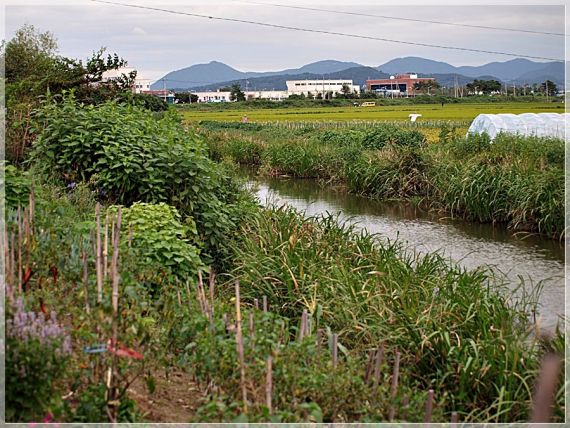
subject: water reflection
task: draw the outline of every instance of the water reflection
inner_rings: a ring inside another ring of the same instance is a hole
[[[423,211],[410,204],[398,202],[380,202],[357,196],[329,186],[322,186],[312,180],[282,179],[272,179],[256,177],[252,185],[261,203],[287,204],[305,212],[308,216],[326,213],[339,213],[341,220],[347,220],[370,232],[391,240],[398,239],[409,249],[421,252],[439,252],[470,269],[482,266],[491,267],[513,287],[524,281],[530,288],[542,282],[543,287],[539,301],[541,306],[540,310],[543,326],[551,330],[556,323],[559,315],[564,313],[564,248],[558,241],[535,236],[517,237],[503,227],[467,222]]]

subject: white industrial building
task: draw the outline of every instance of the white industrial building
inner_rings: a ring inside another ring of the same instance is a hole
[[[136,71],[134,68],[128,67],[124,67],[117,70],[109,70],[103,73],[102,77],[102,81],[106,82],[119,79],[120,77],[124,75],[128,76],[131,72]],[[137,75],[134,82],[133,89],[134,93],[141,93],[145,91],[150,91],[150,87],[152,82],[150,79],[144,79],[137,71]]]
[[[345,85],[349,87],[351,93],[360,93],[360,86],[354,85],[352,80],[348,79],[330,80],[312,80],[296,80],[286,81],[287,90],[255,90],[243,91],[247,100],[256,99],[263,99],[275,101],[280,101],[294,95],[316,96],[320,94],[324,97],[328,92],[334,96],[338,93],[341,93]],[[193,94],[198,95],[198,103],[209,102],[230,102],[230,91],[221,91],[202,91],[201,92],[189,91]]]
[[[335,93],[341,93],[344,86],[348,86],[351,93],[360,93],[360,88],[358,85],[354,85],[352,80],[348,79],[328,80],[316,80],[309,79],[305,80],[296,80],[286,81],[288,95],[300,95],[302,94],[306,96],[310,94],[315,95],[319,94],[324,95],[327,93],[332,93],[334,97]]]

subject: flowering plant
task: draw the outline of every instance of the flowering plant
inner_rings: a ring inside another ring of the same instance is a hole
[[[57,392],[57,382],[63,374],[68,356],[71,354],[71,339],[59,322],[54,311],[48,316],[25,310],[23,299],[19,298],[11,305],[7,305],[6,330],[6,417],[9,422],[20,422],[33,420],[42,417],[61,401],[60,396]]]

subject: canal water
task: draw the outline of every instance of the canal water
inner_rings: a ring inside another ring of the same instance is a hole
[[[515,288],[523,282],[527,290],[540,290],[537,320],[543,329],[552,331],[564,313],[564,286],[564,245],[558,241],[531,235],[515,235],[503,227],[467,222],[426,212],[406,203],[376,201],[327,186],[322,186],[311,180],[256,177],[249,184],[262,204],[280,206],[286,204],[304,212],[308,216],[330,213],[339,215],[341,221],[347,221],[374,234],[378,234],[380,239],[399,240],[408,250],[423,253],[437,251],[466,268],[489,267],[511,288]]]

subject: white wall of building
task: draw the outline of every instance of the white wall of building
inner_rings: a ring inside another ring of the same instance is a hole
[[[348,79],[330,80],[313,80],[310,79],[306,80],[296,80],[286,81],[288,95],[302,95],[300,94],[308,95],[309,92],[315,95],[319,93],[323,94],[328,92],[339,93],[342,91],[343,85],[348,85],[352,92],[360,93],[360,88],[358,85],[354,85],[352,80]]]
[[[191,91],[191,93],[198,96],[198,102],[202,103],[203,102],[231,102],[230,97],[231,91],[215,91],[195,92]]]
[[[103,73],[102,77],[102,81],[105,82],[118,79],[123,75],[128,75],[136,69],[129,67],[124,67],[117,70],[110,70]],[[148,79],[144,79],[138,70],[136,76],[133,89],[135,93],[140,93],[144,91],[149,91],[152,81]]]

